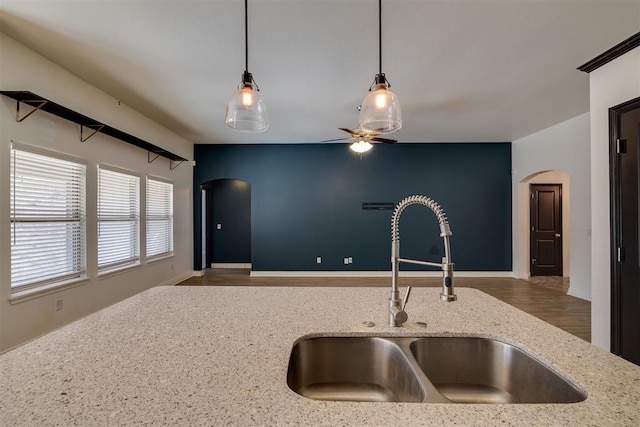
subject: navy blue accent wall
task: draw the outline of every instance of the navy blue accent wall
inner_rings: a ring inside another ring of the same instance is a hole
[[[426,195],[441,204],[448,217],[453,235],[451,239],[452,257],[458,271],[511,271],[511,143],[457,143],[453,144],[417,144],[377,145],[362,157],[349,150],[347,144],[253,145],[194,145],[196,165],[194,170],[195,266],[199,270],[201,249],[201,208],[200,185],[211,180],[224,178],[244,180],[251,185],[252,265],[254,271],[390,271],[391,210],[362,210],[363,202],[397,202],[412,194]],[[439,261],[443,254],[443,245],[435,215],[424,206],[416,205],[405,209],[400,222],[401,257]],[[402,270],[419,270],[423,267],[403,264]],[[344,257],[353,257],[353,264],[343,265]],[[322,257],[322,264],[315,264],[318,256]]]

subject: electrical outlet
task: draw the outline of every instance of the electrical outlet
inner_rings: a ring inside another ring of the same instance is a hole
[[[349,258],[347,257],[346,256],[343,260],[343,262],[345,265],[349,264]]]
[[[218,223],[217,225],[216,223],[216,229],[221,230],[222,228],[222,224]]]
[[[316,259],[316,263],[319,264],[321,264],[322,260],[322,258],[318,256]]]
[[[55,310],[57,311],[61,311],[63,308],[63,300],[62,298],[55,300]]]
[[[348,263],[351,264],[353,263],[353,258],[351,257],[348,258]]]

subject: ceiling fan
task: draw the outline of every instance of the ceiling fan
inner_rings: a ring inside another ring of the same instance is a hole
[[[368,151],[372,148],[372,142],[378,142],[388,144],[393,144],[397,143],[397,140],[379,137],[376,133],[360,131],[356,131],[346,128],[338,128],[341,130],[350,134],[350,137],[339,138],[322,141],[323,143],[347,140],[351,141],[350,149],[355,152],[362,154]]]
[[[372,142],[380,142],[384,144],[394,144],[398,141],[394,139],[384,138],[380,138],[377,133],[360,131],[357,131],[345,128],[337,128],[351,135],[350,137],[332,139],[328,139],[321,142],[329,142],[350,140],[351,144],[349,148],[359,154],[365,153],[373,148]]]
[[[397,140],[386,138],[379,137],[376,133],[360,131],[356,131],[346,128],[338,128],[341,130],[350,134],[350,137],[346,137],[327,140],[322,141],[323,143],[330,142],[340,141],[345,140],[352,140],[353,142],[357,142],[361,140],[368,141],[377,142],[389,144],[393,144],[397,143]]]

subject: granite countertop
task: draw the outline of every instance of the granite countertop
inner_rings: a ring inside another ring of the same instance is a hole
[[[640,425],[640,368],[477,290],[457,287],[458,302],[441,303],[437,288],[414,288],[408,306],[409,320],[404,328],[386,327],[388,289],[382,288],[205,287],[156,287],[96,313],[0,356],[0,426],[65,425],[93,426],[98,425],[345,425],[581,425]],[[584,402],[569,404],[508,404],[504,405],[337,402],[310,400],[291,391],[286,384],[287,363],[292,346],[299,337],[315,333],[399,335],[478,334],[517,342],[568,375],[589,393]],[[362,326],[363,320],[377,323],[372,329]],[[418,321],[427,322],[427,329],[414,323]]]

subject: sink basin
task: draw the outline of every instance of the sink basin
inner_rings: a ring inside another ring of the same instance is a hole
[[[587,394],[532,355],[518,347],[499,340],[481,337],[387,337],[367,336],[353,337],[317,336],[299,340],[294,346],[290,356],[287,377],[288,386],[297,393],[310,399],[340,401],[381,402],[449,403],[572,403],[586,400]]]
[[[299,394],[312,399],[323,400],[356,401],[408,402],[423,402],[425,392],[406,354],[393,342],[387,339],[372,337],[319,337],[302,340],[294,346],[290,359],[287,379],[289,387]]]
[[[567,381],[547,366],[516,346],[498,340],[474,337],[426,337],[414,340],[410,344],[411,353],[427,377],[439,392],[453,402],[466,403],[574,403],[586,400],[586,394]]]

